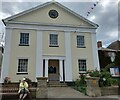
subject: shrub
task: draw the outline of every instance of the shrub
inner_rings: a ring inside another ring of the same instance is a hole
[[[78,78],[75,82],[75,87],[79,87],[80,85],[80,80]]]
[[[75,82],[75,86],[77,87],[82,86],[86,86],[86,80],[85,82],[86,76],[82,74],[80,75],[80,79],[77,79]]]
[[[115,63],[111,63],[107,65],[103,70],[109,71],[109,70],[111,67],[115,66]]]
[[[77,79],[75,82],[75,89],[85,94],[86,94],[86,80],[85,82],[86,76],[82,74],[80,75],[80,79]]]
[[[88,72],[91,77],[100,77],[99,84],[101,87],[106,86],[117,85],[118,84],[118,80],[117,80],[113,78],[112,77],[112,76],[109,71],[106,70],[109,68],[101,70],[101,72],[97,71],[98,70],[92,71],[90,71]],[[111,63],[110,67],[112,65]]]
[[[86,94],[86,87],[84,86],[80,86],[79,88],[78,86],[78,91],[82,92],[82,93]]]
[[[113,79],[112,77],[111,82],[111,84],[114,85],[118,85],[119,81],[118,79]]]
[[[100,72],[98,70],[94,70],[96,71],[88,72],[88,74],[92,77],[99,77],[100,76]]]
[[[120,79],[118,79],[118,85],[120,88]]]
[[[86,86],[86,76],[82,74],[80,76],[80,85],[85,86]]]
[[[118,80],[117,80],[111,77],[113,76],[110,74],[111,73],[105,70],[103,70],[102,72],[101,70],[100,79],[100,86],[109,86],[118,84]]]

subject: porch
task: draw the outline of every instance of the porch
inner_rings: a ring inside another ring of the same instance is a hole
[[[48,77],[48,82],[51,81],[55,81],[64,82],[65,80],[65,70],[64,66],[65,68],[64,61],[65,60],[57,59],[43,59],[43,71],[40,72],[43,73],[43,77]]]

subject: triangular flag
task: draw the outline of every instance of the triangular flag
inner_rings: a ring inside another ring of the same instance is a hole
[[[96,6],[96,4],[93,5]]]

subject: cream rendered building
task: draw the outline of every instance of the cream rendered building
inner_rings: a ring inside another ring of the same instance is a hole
[[[24,77],[29,77],[34,82],[36,82],[36,77],[48,77],[48,81],[52,80],[59,81],[71,82],[74,81],[79,78],[80,73],[84,73],[88,70],[92,70],[97,69],[99,70],[98,54],[97,53],[96,30],[98,26],[92,22],[86,19],[57,2],[48,2],[46,3],[41,5],[23,12],[10,17],[3,20],[4,23],[6,27],[5,50],[3,61],[2,72],[2,81],[6,76],[10,77],[12,82],[17,82]]]

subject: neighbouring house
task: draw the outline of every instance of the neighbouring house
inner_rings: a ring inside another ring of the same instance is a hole
[[[15,15],[12,16],[2,20],[3,22],[6,27],[5,48],[3,60],[2,73],[2,81],[3,81],[5,77],[10,77],[11,81],[14,82],[18,82],[22,77],[26,77],[30,78],[33,82],[36,82],[36,77],[48,77],[48,81],[53,81],[70,82],[74,81],[79,78],[79,73],[84,73],[88,70],[100,69],[99,66],[98,54],[97,50],[96,31],[98,25],[90,21],[78,14],[61,4],[57,2],[48,2],[43,4]]]
[[[99,57],[100,69],[104,69],[108,64],[113,63],[115,62],[115,58],[118,52],[119,54],[120,52],[120,41],[118,40],[116,41],[111,43],[107,48],[103,48],[102,45],[102,41],[98,41],[97,43],[98,47],[98,53]]]
[[[112,42],[107,48],[115,50],[120,50],[120,40],[119,40]]]

